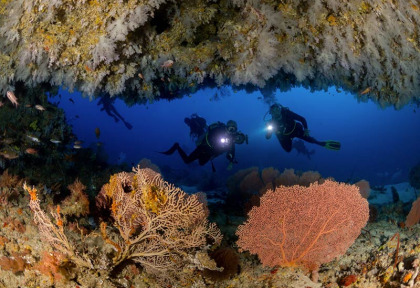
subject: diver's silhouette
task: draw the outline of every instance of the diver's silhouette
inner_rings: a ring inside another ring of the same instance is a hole
[[[226,156],[229,161],[228,169],[232,168],[233,164],[237,162],[235,158],[235,144],[241,144],[245,142],[248,143],[247,136],[237,130],[237,125],[235,121],[229,120],[226,124],[219,122],[214,123],[209,126],[204,134],[198,136],[197,147],[191,154],[187,155],[178,144],[180,143],[176,143],[168,150],[160,153],[167,155],[172,155],[176,150],[186,164],[196,161],[197,159],[200,165],[204,165],[213,159],[226,152]],[[212,168],[214,172],[215,170],[214,166],[212,161]]]
[[[112,99],[108,96],[102,96],[98,102],[97,104],[98,106],[102,105],[102,107],[99,111],[104,111],[110,116],[114,119],[115,122],[118,122],[120,120],[123,122],[127,129],[131,130],[134,127],[129,123],[128,123],[116,109],[114,105],[115,98],[113,99]]]
[[[332,150],[340,150],[341,146],[340,142],[334,141],[319,141],[309,135],[308,125],[305,118],[293,112],[279,104],[273,104],[270,108],[269,112],[272,117],[266,124],[267,128],[266,139],[270,139],[273,132],[274,132],[283,148],[286,152],[290,152],[292,149],[292,142],[293,138],[299,138],[307,142],[316,144]]]
[[[304,141],[302,140],[296,140],[298,141],[293,141],[292,146],[292,148],[296,150],[298,154],[301,154],[305,156],[310,160],[312,155],[315,154],[315,150],[313,148],[310,152],[307,148]]]
[[[205,119],[199,116],[196,113],[192,114],[190,118],[186,117],[183,121],[189,126],[190,130],[190,135],[193,140],[198,141],[200,137],[202,137],[207,131],[208,127]]]

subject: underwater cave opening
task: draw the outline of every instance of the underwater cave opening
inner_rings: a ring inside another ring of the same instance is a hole
[[[135,166],[142,158],[147,158],[160,167],[163,172],[168,171],[180,178],[191,177],[191,185],[205,177],[218,179],[219,183],[240,169],[256,166],[263,168],[272,166],[281,171],[290,167],[298,171],[317,170],[324,177],[332,177],[340,181],[356,181],[362,179],[370,181],[372,185],[382,185],[407,181],[410,168],[420,161],[420,135],[414,131],[420,131],[420,118],[416,113],[416,106],[407,105],[398,111],[391,107],[381,108],[371,101],[361,103],[352,95],[333,87],[325,91],[311,92],[304,88],[294,88],[286,92],[277,92],[271,98],[263,96],[260,92],[247,93],[243,90],[237,91],[229,86],[221,88],[202,89],[187,97],[170,101],[162,100],[147,104],[129,107],[122,101],[116,98],[105,104],[99,99],[93,101],[80,97],[79,93],[71,94],[64,90],[60,91],[62,98],[58,106],[63,108],[78,139],[83,140],[83,147],[101,147],[109,156],[109,163],[126,163],[130,166]],[[217,172],[212,172],[211,163],[201,167],[196,163],[184,164],[179,155],[163,155],[157,152],[168,150],[176,141],[188,153],[194,150],[195,144],[189,136],[189,129],[183,119],[192,115],[196,113],[207,120],[207,124],[219,121],[226,123],[230,119],[237,121],[239,130],[248,135],[249,144],[236,145],[236,157],[238,162],[230,172],[226,170],[228,162],[223,154],[213,161]],[[294,149],[289,153],[285,152],[274,137],[269,140],[265,140],[265,128],[264,117],[274,100],[307,119],[311,135],[319,140],[335,140],[341,142],[343,148],[339,151],[332,151],[310,143],[303,143],[307,153]],[[95,135],[96,128],[100,128],[100,136]]]

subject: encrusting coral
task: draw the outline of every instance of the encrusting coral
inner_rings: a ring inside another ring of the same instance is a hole
[[[333,84],[357,94],[363,100],[370,98],[384,106],[390,104],[399,107],[413,100],[419,100],[419,81],[420,44],[419,31],[420,21],[419,4],[414,1],[353,0],[349,1],[318,0],[310,1],[293,0],[277,1],[211,0],[178,1],[152,0],[110,1],[84,1],[10,0],[0,2],[0,64],[0,92],[12,91],[18,80],[30,86],[46,83],[77,89],[90,96],[104,92],[114,95],[124,93],[125,100],[131,103],[161,97],[173,97],[196,90],[199,86],[230,83],[235,85],[252,84],[270,91],[289,88],[295,84],[315,89],[326,89]]]

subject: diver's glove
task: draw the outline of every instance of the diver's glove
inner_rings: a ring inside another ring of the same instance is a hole
[[[309,135],[310,137],[310,130],[309,129],[305,129],[304,132],[304,136],[308,137]]]

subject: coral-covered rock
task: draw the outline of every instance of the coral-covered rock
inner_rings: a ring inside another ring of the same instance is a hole
[[[172,97],[179,92],[185,94],[206,83],[222,84],[229,82],[235,85],[250,84],[273,91],[278,87],[284,91],[300,83],[315,89],[322,89],[334,85],[358,94],[361,99],[369,98],[383,105],[401,106],[413,99],[419,99],[418,64],[420,60],[418,36],[415,27],[420,26],[419,4],[411,1],[298,1],[232,1],[232,5],[201,0],[185,1],[147,0],[119,1],[61,1],[39,0],[23,4],[18,1],[0,1],[0,43],[3,48],[0,54],[0,93],[5,94],[21,80],[30,86],[44,83],[76,89],[91,96],[103,92],[115,95],[124,93],[125,98],[134,93],[137,97],[131,97],[130,102],[160,97]]]
[[[75,217],[85,216],[89,214],[89,201],[88,197],[85,193],[86,186],[81,183],[77,178],[73,184],[68,185],[68,189],[72,192],[69,196],[65,198],[61,204],[61,214],[68,216],[77,216]]]

